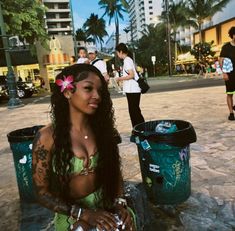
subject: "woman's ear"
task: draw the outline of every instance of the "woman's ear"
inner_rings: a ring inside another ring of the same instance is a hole
[[[72,95],[71,91],[69,90],[65,90],[63,94],[64,94],[65,98],[70,99]]]

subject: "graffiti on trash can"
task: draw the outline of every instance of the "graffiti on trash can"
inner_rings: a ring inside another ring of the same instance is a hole
[[[145,181],[148,186],[148,187],[152,187],[152,181],[148,176],[147,178],[146,176]]]
[[[172,166],[175,172],[175,184],[180,180],[182,172],[181,163],[178,161],[176,161],[174,165],[173,163],[173,166]]]
[[[167,189],[171,188],[176,186],[179,181],[180,181],[183,170],[181,165],[182,165],[180,161],[177,160],[176,162],[172,164],[172,170],[169,174],[169,171],[163,172],[163,175],[165,175],[165,180],[166,184],[165,185]]]
[[[25,154],[22,159],[19,160],[19,163],[22,164],[26,164],[27,160],[27,156]]]
[[[152,164],[149,164],[149,171],[157,173],[161,172],[160,171],[160,166]]]
[[[181,161],[186,160],[187,160],[189,151],[189,147],[188,146],[183,149],[181,149],[181,152],[180,150],[179,154]]]

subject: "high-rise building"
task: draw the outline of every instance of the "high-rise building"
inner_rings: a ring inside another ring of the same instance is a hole
[[[72,14],[71,9],[70,0],[42,0],[42,3],[47,7],[46,16],[45,14],[46,27],[49,35],[69,35],[73,34],[73,27]]]
[[[215,25],[226,21],[234,17],[235,17],[234,9],[235,7],[235,1],[230,1],[225,8],[222,9],[222,11],[218,12],[209,20],[205,20],[202,26],[202,30],[204,30]],[[195,40],[195,36],[192,35],[198,31],[194,28],[190,26],[186,26],[188,27],[181,27],[177,30],[177,34],[176,39],[179,43],[181,45],[187,45],[192,46],[194,42],[195,43],[198,43],[199,41],[198,37],[197,35]],[[176,3],[180,1],[179,0],[175,0]]]
[[[130,24],[131,36],[133,41],[140,39],[142,37],[142,33],[146,28],[146,26],[152,24],[156,24],[159,20],[159,16],[161,15],[162,9],[162,0],[129,0],[129,12]]]

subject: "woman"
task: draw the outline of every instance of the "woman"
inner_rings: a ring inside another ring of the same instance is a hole
[[[144,118],[142,114],[141,115],[141,110],[139,104],[140,104],[141,90],[136,80],[139,78],[135,68],[134,62],[133,61],[128,55],[129,52],[128,49],[124,43],[120,43],[116,48],[117,56],[121,59],[123,60],[123,77],[116,78],[116,82],[123,81],[123,91],[126,95],[128,103],[129,114],[131,119],[131,122],[133,127],[138,124],[144,122]]]
[[[226,87],[227,101],[229,112],[228,120],[235,120],[233,110],[235,110],[235,106],[233,104],[233,96],[235,93],[235,27],[231,27],[228,33],[230,38],[231,38],[231,41],[225,44],[222,48],[220,55],[220,65],[223,72],[223,78],[225,82]],[[231,62],[231,69],[234,69],[232,70],[226,70],[228,69],[224,67],[225,61],[226,60],[227,60],[230,59],[229,61]]]
[[[40,130],[35,139],[33,147],[33,178],[39,202],[46,207],[56,212],[55,219],[55,227],[57,231],[74,230],[78,226],[83,230],[91,230],[94,228],[101,230],[115,230],[117,227],[116,219],[114,213],[119,215],[122,222],[122,228],[126,230],[130,230],[134,229],[131,217],[128,209],[126,209],[126,202],[123,196],[122,178],[120,168],[120,160],[116,138],[118,134],[114,126],[114,117],[112,104],[105,80],[97,68],[88,64],[76,64],[65,68],[57,77],[54,91],[51,97],[51,111],[52,123]]]

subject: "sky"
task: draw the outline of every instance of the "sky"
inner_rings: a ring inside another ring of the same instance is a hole
[[[104,11],[104,9],[100,9],[100,7],[98,4],[99,0],[72,0],[72,5],[74,22],[75,30],[78,30],[76,29],[81,28],[84,23],[91,14],[92,13],[98,14],[99,18],[100,17],[103,15]],[[106,17],[104,17],[104,18],[106,22],[106,30],[110,36],[115,30],[114,22],[112,20],[110,26],[109,24],[109,19]],[[124,17],[124,21],[120,19],[120,33],[126,33],[122,31],[124,30],[123,29],[128,26],[128,15],[127,13],[123,13]],[[104,39],[105,42],[108,38],[107,35]]]

